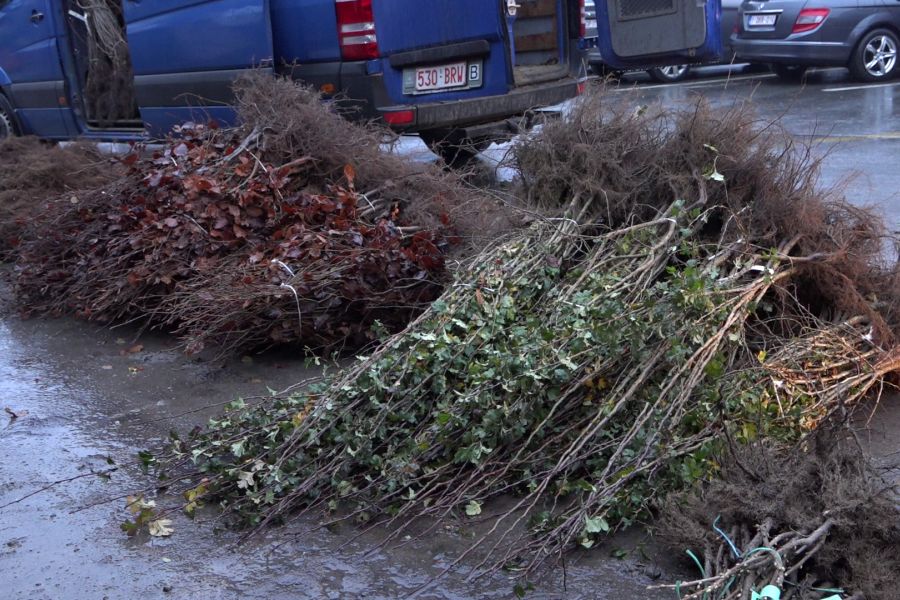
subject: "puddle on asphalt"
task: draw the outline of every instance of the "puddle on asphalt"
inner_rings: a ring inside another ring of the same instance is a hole
[[[280,390],[318,372],[305,369],[303,360],[287,355],[252,357],[252,361],[204,362],[169,347],[165,336],[146,334],[136,341],[133,330],[104,330],[67,319],[22,322],[14,318],[0,319],[0,393],[3,408],[30,413],[15,420],[0,412],[0,505],[16,502],[0,509],[0,568],[3,572],[2,600],[95,600],[129,597],[189,600],[318,599],[399,599],[426,582],[468,547],[468,540],[453,533],[438,533],[398,549],[371,550],[379,533],[370,534],[337,550],[352,537],[352,531],[307,533],[277,548],[264,541],[235,549],[233,532],[215,534],[211,526],[176,517],[172,538],[150,538],[145,531],[130,540],[118,529],[126,515],[123,499],[111,500],[147,485],[132,463],[136,451],[157,445],[173,426],[182,430],[204,422],[234,397],[265,396],[267,387]],[[610,557],[612,548],[632,549],[641,539],[640,531],[606,543],[597,550],[567,559],[567,568],[554,570],[529,597],[534,599],[651,600],[675,598],[672,593],[645,589],[661,574],[655,565],[642,565],[635,552],[625,561]],[[417,598],[460,600],[513,598],[513,582],[506,573],[469,583],[457,572],[425,589]],[[91,473],[110,468],[107,457],[120,466],[107,483]],[[34,493],[58,480],[71,480],[40,492]],[[134,354],[126,351],[139,343],[145,347]],[[657,559],[651,544],[648,554]]]

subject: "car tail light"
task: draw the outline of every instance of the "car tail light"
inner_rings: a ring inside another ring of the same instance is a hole
[[[372,8],[372,0],[335,0],[338,30],[342,55],[345,60],[365,60],[378,58],[379,54]]]
[[[792,31],[792,33],[799,33],[811,31],[819,27],[831,11],[828,9],[803,9],[798,16]]]
[[[580,22],[579,37],[583,39],[586,35],[587,16],[586,15],[585,0],[579,0],[580,10]]]

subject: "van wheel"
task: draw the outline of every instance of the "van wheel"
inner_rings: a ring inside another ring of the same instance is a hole
[[[18,130],[16,126],[15,117],[12,107],[4,96],[0,93],[0,140],[18,135]]]
[[[883,81],[893,78],[897,72],[898,50],[900,50],[900,42],[894,32],[884,29],[876,29],[863,36],[851,57],[848,67],[854,78],[863,82]]]
[[[655,68],[647,70],[648,75],[654,80],[660,83],[672,83],[684,80],[690,76],[691,72],[691,65],[673,65],[668,67]]]
[[[419,132],[420,137],[430,150],[442,159],[449,166],[455,168],[465,166],[476,156],[490,145],[490,140],[480,140],[474,141],[465,137],[462,131],[454,129],[448,130],[428,130]]]

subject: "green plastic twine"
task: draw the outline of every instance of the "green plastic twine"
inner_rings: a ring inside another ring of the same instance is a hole
[[[698,558],[694,554],[691,550],[686,550],[686,552],[694,561],[697,565],[701,573],[703,579],[706,579],[707,577],[705,570]],[[708,592],[705,592],[703,596],[704,600],[707,598]],[[679,593],[679,600],[680,600],[680,591]]]

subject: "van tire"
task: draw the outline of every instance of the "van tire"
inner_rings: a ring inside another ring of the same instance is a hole
[[[5,96],[0,93],[0,140],[11,137],[19,136],[20,132],[17,125],[15,112]]]
[[[655,81],[659,83],[672,83],[682,81],[690,77],[692,70],[690,65],[674,65],[666,68],[655,68],[647,70],[648,75]]]
[[[449,166],[455,168],[465,166],[476,156],[490,145],[490,140],[472,140],[465,138],[462,131],[454,129],[448,130],[442,129],[440,130],[427,130],[419,132],[419,136],[432,152],[438,156]]]

